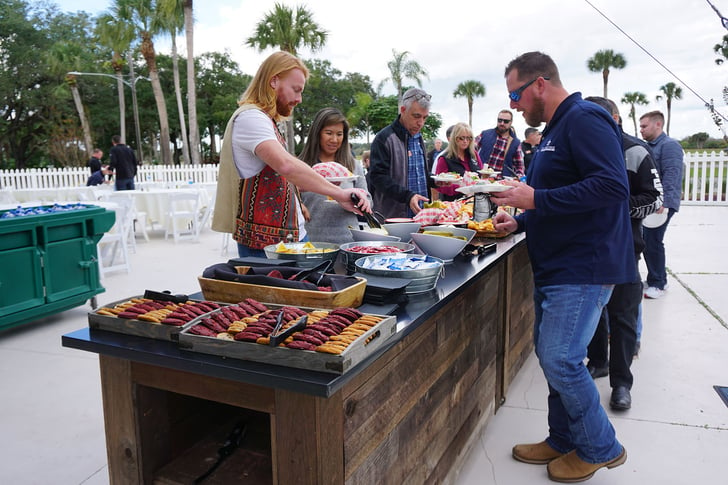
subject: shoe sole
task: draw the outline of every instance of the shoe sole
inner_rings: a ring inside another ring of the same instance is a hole
[[[539,460],[526,458],[516,454],[515,452],[512,452],[512,457],[516,460],[523,463],[539,465],[546,465],[555,459],[559,458],[564,454],[560,454],[557,456],[552,457],[554,458]]]
[[[553,477],[549,471],[548,475],[549,479],[556,482],[563,483],[577,483],[585,481],[591,479],[598,469],[604,468],[611,469],[621,465],[626,462],[627,456],[626,449],[623,448],[623,452],[617,457],[611,461],[604,464],[587,475],[582,477],[572,478],[564,478],[564,479]]]

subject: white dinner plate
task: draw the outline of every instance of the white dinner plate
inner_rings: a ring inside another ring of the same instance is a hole
[[[480,169],[482,170],[478,170],[478,173],[482,175],[490,176],[494,177],[497,176],[502,172],[498,171],[490,171],[486,169]]]
[[[511,186],[499,184],[489,184],[479,183],[474,185],[466,186],[462,186],[455,189],[457,191],[463,194],[467,195],[471,195],[477,193],[489,193],[502,192],[514,188]]]
[[[462,182],[462,177],[445,176],[442,174],[438,174],[431,177],[437,182],[441,182],[458,183]]]
[[[357,175],[353,175],[351,176],[331,177],[325,177],[327,181],[332,182],[346,182],[353,181],[357,179]]]
[[[644,218],[642,222],[644,227],[651,228],[656,228],[662,226],[666,222],[668,214],[667,211],[660,213],[654,213],[649,215]]]

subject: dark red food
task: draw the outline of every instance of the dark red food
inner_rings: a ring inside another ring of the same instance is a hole
[[[393,253],[402,252],[402,249],[394,246],[383,245],[381,246],[353,246],[346,251],[357,253],[371,254],[388,253]]]
[[[286,345],[287,348],[295,349],[308,350],[314,351],[317,346],[311,343],[305,341],[299,340],[294,340]]]
[[[244,301],[250,305],[258,311],[256,312],[264,312],[269,309],[263,304],[252,298],[246,298]]]
[[[234,339],[239,341],[256,342],[259,337],[262,336],[256,333],[244,331],[245,332],[240,332],[235,335]]]
[[[176,318],[172,318],[168,317],[161,321],[162,324],[177,326],[183,326],[187,321]]]
[[[214,331],[208,328],[203,325],[198,324],[190,328],[189,332],[193,334],[204,336],[216,337],[218,335]]]

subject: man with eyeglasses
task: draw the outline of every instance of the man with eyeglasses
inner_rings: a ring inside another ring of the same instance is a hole
[[[476,141],[476,148],[483,163],[493,170],[501,172],[502,176],[520,179],[525,173],[523,154],[521,150],[521,143],[512,127],[513,113],[508,110],[501,110],[498,114],[496,128],[482,131]]]
[[[546,464],[549,478],[553,481],[571,483],[589,480],[600,468],[614,468],[626,462],[626,453],[600,401],[599,391],[584,362],[588,345],[594,334],[603,308],[609,300],[615,285],[634,281],[637,276],[629,209],[630,193],[622,147],[621,131],[608,112],[597,105],[583,100],[579,92],[571,94],[562,86],[557,66],[549,56],[540,52],[528,52],[511,61],[504,71],[511,108],[522,113],[528,125],[536,127],[545,122],[542,141],[529,166],[527,182],[505,181],[512,189],[490,195],[492,202],[522,209],[523,213],[514,217],[500,210],[493,219],[498,232],[527,232],[526,242],[533,272],[535,321],[533,332],[535,351],[548,385],[548,435],[544,442],[514,445],[512,456],[521,463]]]
[[[406,218],[415,216],[422,208],[421,204],[429,200],[429,190],[434,187],[426,161],[425,143],[420,133],[429,114],[431,96],[420,88],[411,88],[405,92],[400,103],[398,116],[392,123],[377,134],[371,146],[370,170],[373,192],[374,210],[380,213],[386,218]]]

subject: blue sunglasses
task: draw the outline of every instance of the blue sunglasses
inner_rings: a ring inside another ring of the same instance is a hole
[[[539,76],[529,81],[513,91],[509,92],[509,97],[512,101],[517,102],[520,100],[523,92],[526,89],[533,83],[541,76]],[[551,77],[543,77],[543,79],[548,81]]]

